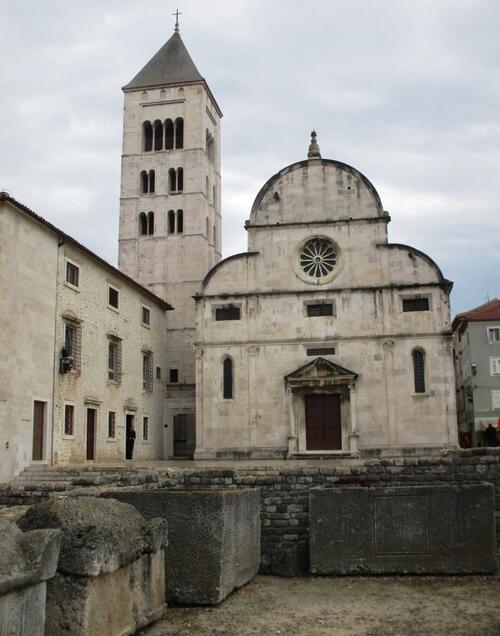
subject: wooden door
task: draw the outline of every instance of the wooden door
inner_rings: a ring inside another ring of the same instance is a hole
[[[36,401],[34,402],[33,425],[33,440],[32,459],[35,461],[39,461],[44,459],[43,455],[44,453],[44,445],[45,413],[46,402]]]
[[[195,413],[186,413],[174,416],[174,457],[193,458],[196,445],[196,430]]]
[[[96,409],[88,408],[87,411],[86,443],[86,460],[95,460],[96,432]]]
[[[341,422],[340,399],[340,394],[311,394],[305,396],[306,441],[306,450],[342,450]]]

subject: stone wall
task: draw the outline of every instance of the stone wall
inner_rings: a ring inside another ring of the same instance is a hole
[[[500,546],[500,449],[483,448],[460,451],[437,457],[402,457],[359,461],[341,465],[332,460],[286,463],[271,467],[184,469],[165,469],[154,471],[129,472],[125,480],[120,472],[106,477],[97,477],[94,484],[101,489],[114,485],[134,485],[138,487],[174,489],[226,489],[248,487],[258,487],[261,492],[261,572],[286,576],[305,574],[309,569],[309,493],[314,488],[333,488],[344,485],[379,486],[398,486],[489,482],[495,484],[496,521],[497,542]],[[27,491],[21,486],[0,491],[0,503],[16,504],[34,501],[49,494],[50,490],[41,484]],[[74,488],[81,484],[81,477],[76,476]],[[91,485],[93,479],[87,478],[87,484]]]

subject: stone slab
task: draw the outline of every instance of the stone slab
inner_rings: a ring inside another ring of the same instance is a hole
[[[226,491],[164,491],[158,490],[112,491],[109,496],[134,505],[146,518],[162,517],[167,520],[169,528],[169,544],[166,550],[166,579],[167,599],[178,604],[216,604],[223,600],[233,589],[241,587],[253,578],[258,571],[260,560],[260,494],[255,488]]]
[[[44,636],[45,630],[46,588],[46,582],[44,581],[20,590],[11,591],[10,593],[0,596],[0,632],[1,636]]]
[[[310,495],[310,569],[312,574],[408,574],[412,573],[441,574],[496,573],[497,567],[494,514],[494,487],[489,483],[476,485],[448,486],[374,487],[342,487],[312,491]]]

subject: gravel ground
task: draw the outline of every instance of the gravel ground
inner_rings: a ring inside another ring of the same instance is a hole
[[[145,636],[244,636],[248,635],[319,636],[327,635],[344,636],[500,636],[500,578],[475,576],[467,577],[359,577],[332,578],[324,577],[298,578],[282,578],[270,576],[257,576],[251,583],[233,594],[217,607],[169,607],[163,619],[144,631]]]

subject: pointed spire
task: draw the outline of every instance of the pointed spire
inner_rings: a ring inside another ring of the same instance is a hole
[[[308,155],[307,155],[309,159],[320,158],[321,158],[320,150],[317,141],[317,133],[313,130],[311,133],[311,140],[308,151]]]
[[[174,32],[178,33],[179,31],[179,15],[182,15],[182,13],[178,11],[178,8],[177,8],[175,13],[171,14],[174,15],[176,18],[175,26],[174,28]]]

